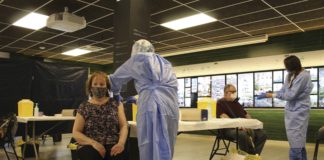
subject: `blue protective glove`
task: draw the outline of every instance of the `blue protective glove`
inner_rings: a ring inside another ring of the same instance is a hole
[[[136,98],[133,96],[129,96],[131,97],[126,98],[126,103],[135,103],[135,105],[137,101]]]
[[[113,98],[115,100],[118,102],[121,102],[123,100],[122,96],[118,95],[114,95]]]
[[[266,93],[262,93],[256,97],[258,98],[256,99],[262,99],[267,98],[266,95]]]

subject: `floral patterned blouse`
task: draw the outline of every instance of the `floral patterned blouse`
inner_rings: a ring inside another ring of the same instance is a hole
[[[93,104],[89,102],[85,102],[81,103],[78,109],[78,112],[85,120],[84,128],[82,133],[91,138],[104,145],[111,144],[115,144],[118,142],[119,138],[119,130],[118,107],[118,102],[114,101],[111,98],[106,104],[100,105]]]

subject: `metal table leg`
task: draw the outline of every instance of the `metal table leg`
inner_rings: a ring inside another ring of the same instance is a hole
[[[35,154],[36,160],[38,159],[38,155],[36,146],[36,142],[37,138],[36,140],[35,129],[35,121],[33,121],[33,146]]]

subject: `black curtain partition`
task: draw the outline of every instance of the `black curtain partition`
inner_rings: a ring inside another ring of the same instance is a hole
[[[43,62],[31,60],[18,61],[12,60],[6,60],[0,59],[0,115],[5,115],[11,112],[18,113],[18,102],[22,99],[30,99],[35,103],[39,103],[39,111],[44,112],[45,115],[53,115],[59,113],[61,113],[62,109],[77,109],[81,102],[87,100],[87,97],[85,93],[85,84],[88,77],[88,67],[83,67]],[[68,123],[63,123],[62,126],[58,127],[49,134],[54,133],[71,132],[73,122]],[[37,122],[36,132],[40,133],[45,130],[50,126],[54,125],[55,122]],[[18,135],[24,134],[24,125],[19,125]]]
[[[62,109],[78,108],[79,104],[83,101],[87,99],[85,92],[85,84],[88,77],[88,69],[85,67],[77,67],[58,64],[39,62],[35,62],[33,70],[34,77],[33,80],[31,93],[34,103],[39,103],[39,110],[43,112],[46,115],[53,115],[61,112]]]
[[[0,59],[0,115],[4,115],[10,112],[19,113],[17,112],[18,108],[18,104],[17,104],[19,100],[26,98],[30,99],[31,97],[32,70],[32,61],[13,61],[2,59]]]

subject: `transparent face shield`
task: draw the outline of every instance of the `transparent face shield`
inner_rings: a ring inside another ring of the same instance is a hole
[[[133,55],[131,56],[135,55],[139,53],[154,52],[155,50],[153,45],[148,41],[144,39],[141,39],[137,41],[133,44],[131,55]]]

